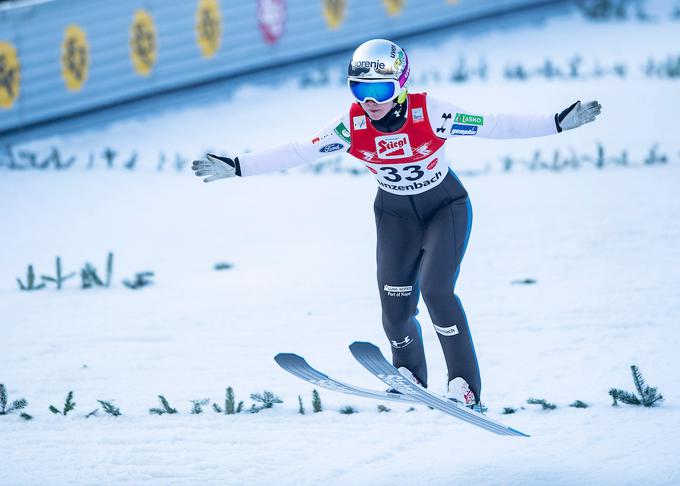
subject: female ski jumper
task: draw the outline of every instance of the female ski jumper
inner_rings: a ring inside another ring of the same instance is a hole
[[[208,159],[193,163],[198,176],[211,175],[208,180],[235,175],[244,177],[281,170],[313,162],[328,154],[345,151],[362,162],[376,179],[378,186],[374,207],[377,236],[377,278],[382,310],[382,323],[392,349],[393,365],[408,369],[423,386],[427,386],[427,370],[421,328],[416,318],[419,296],[423,297],[445,356],[452,397],[471,405],[479,403],[481,384],[479,368],[467,319],[455,287],[470,234],[472,214],[468,193],[448,165],[445,153],[446,139],[466,137],[500,138],[521,138],[551,135],[596,115],[583,115],[586,109],[599,106],[596,101],[583,107],[577,102],[560,114],[533,115],[489,114],[465,109],[447,101],[436,100],[423,93],[403,94],[383,118],[373,121],[358,101],[310,139],[241,155],[234,159],[209,155]],[[569,121],[579,114],[577,122]]]

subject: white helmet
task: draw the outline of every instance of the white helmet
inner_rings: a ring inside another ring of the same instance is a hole
[[[391,41],[383,39],[374,39],[363,43],[355,50],[348,66],[348,83],[354,97],[361,102],[372,100],[378,103],[386,103],[398,98],[402,103],[406,96],[410,68],[408,58],[404,50]]]

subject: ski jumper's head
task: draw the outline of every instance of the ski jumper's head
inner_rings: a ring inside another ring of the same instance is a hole
[[[383,39],[372,39],[360,45],[354,52],[348,67],[348,84],[353,96],[372,119],[381,119],[396,103],[403,103],[407,96],[407,87],[410,70],[408,58],[404,50],[391,41]]]

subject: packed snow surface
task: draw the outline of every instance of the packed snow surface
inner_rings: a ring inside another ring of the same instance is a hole
[[[457,289],[467,311],[482,372],[483,396],[492,417],[530,434],[531,438],[499,437],[428,408],[386,403],[392,411],[379,414],[376,402],[319,389],[325,411],[311,413],[312,386],[282,371],[271,358],[280,351],[296,352],[333,377],[368,388],[385,388],[352,359],[346,346],[357,339],[375,342],[389,356],[390,349],[382,331],[374,259],[375,231],[372,211],[375,183],[370,176],[298,171],[204,184],[189,172],[154,172],[159,150],[198,156],[211,146],[230,154],[305,137],[350,103],[345,88],[333,85],[301,90],[292,79],[276,87],[254,85],[231,94],[230,99],[35,142],[26,147],[35,151],[54,146],[78,154],[109,147],[141,153],[135,170],[0,171],[2,250],[0,254],[0,379],[12,399],[27,398],[31,422],[14,415],[0,416],[0,477],[5,485],[120,484],[443,485],[680,484],[680,408],[680,331],[680,146],[677,139],[678,81],[643,77],[639,72],[646,59],[677,55],[679,22],[670,20],[670,3],[656,2],[660,16],[653,22],[590,23],[575,14],[496,31],[443,33],[435,39],[410,40],[414,72],[441,68],[441,53],[452,52],[447,65],[455,66],[461,46],[497,67],[510,60],[531,62],[577,54],[602,63],[624,61],[632,68],[627,78],[510,82],[493,75],[485,82],[428,84],[430,94],[482,112],[556,112],[578,99],[601,101],[604,113],[594,124],[550,138],[512,141],[451,140],[447,155],[471,195],[475,223]],[[594,152],[598,142],[612,152],[629,151],[634,166],[557,171],[502,170],[499,161],[505,154],[530,159],[535,149]],[[54,257],[60,255],[65,271],[77,271],[88,261],[103,271],[108,250],[114,252],[114,283],[110,289],[81,290],[75,278],[61,291],[18,292],[15,277],[24,279],[30,262],[40,274],[54,274]],[[207,398],[222,404],[227,385],[250,407],[249,394],[271,389],[285,401],[257,414],[190,414],[191,400]],[[633,390],[629,366],[635,363],[666,398],[659,408],[611,407],[610,387]],[[445,364],[425,307],[420,313],[433,391],[445,391]],[[132,292],[120,281],[146,269],[155,272],[154,285]],[[77,409],[64,418],[48,412],[49,405],[61,406],[68,391],[74,390]],[[113,400],[124,415],[84,417],[99,406],[96,400]],[[150,416],[162,393],[181,412],[176,415]],[[655,143],[668,155],[668,163],[647,165],[640,162]],[[545,398],[559,407],[551,412],[525,404],[528,397]],[[577,398],[591,405],[586,410],[568,407]],[[338,414],[343,405],[354,405],[358,414]],[[233,263],[231,270],[214,271],[217,262]],[[503,407],[523,408],[513,415],[501,415]],[[302,396],[307,414],[298,415],[298,396]]]

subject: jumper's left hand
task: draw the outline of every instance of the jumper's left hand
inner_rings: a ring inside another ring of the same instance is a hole
[[[582,104],[581,101],[577,101],[560,113],[555,115],[555,121],[559,132],[576,128],[584,124],[594,121],[597,116],[601,114],[602,106],[596,101],[592,101]]]

